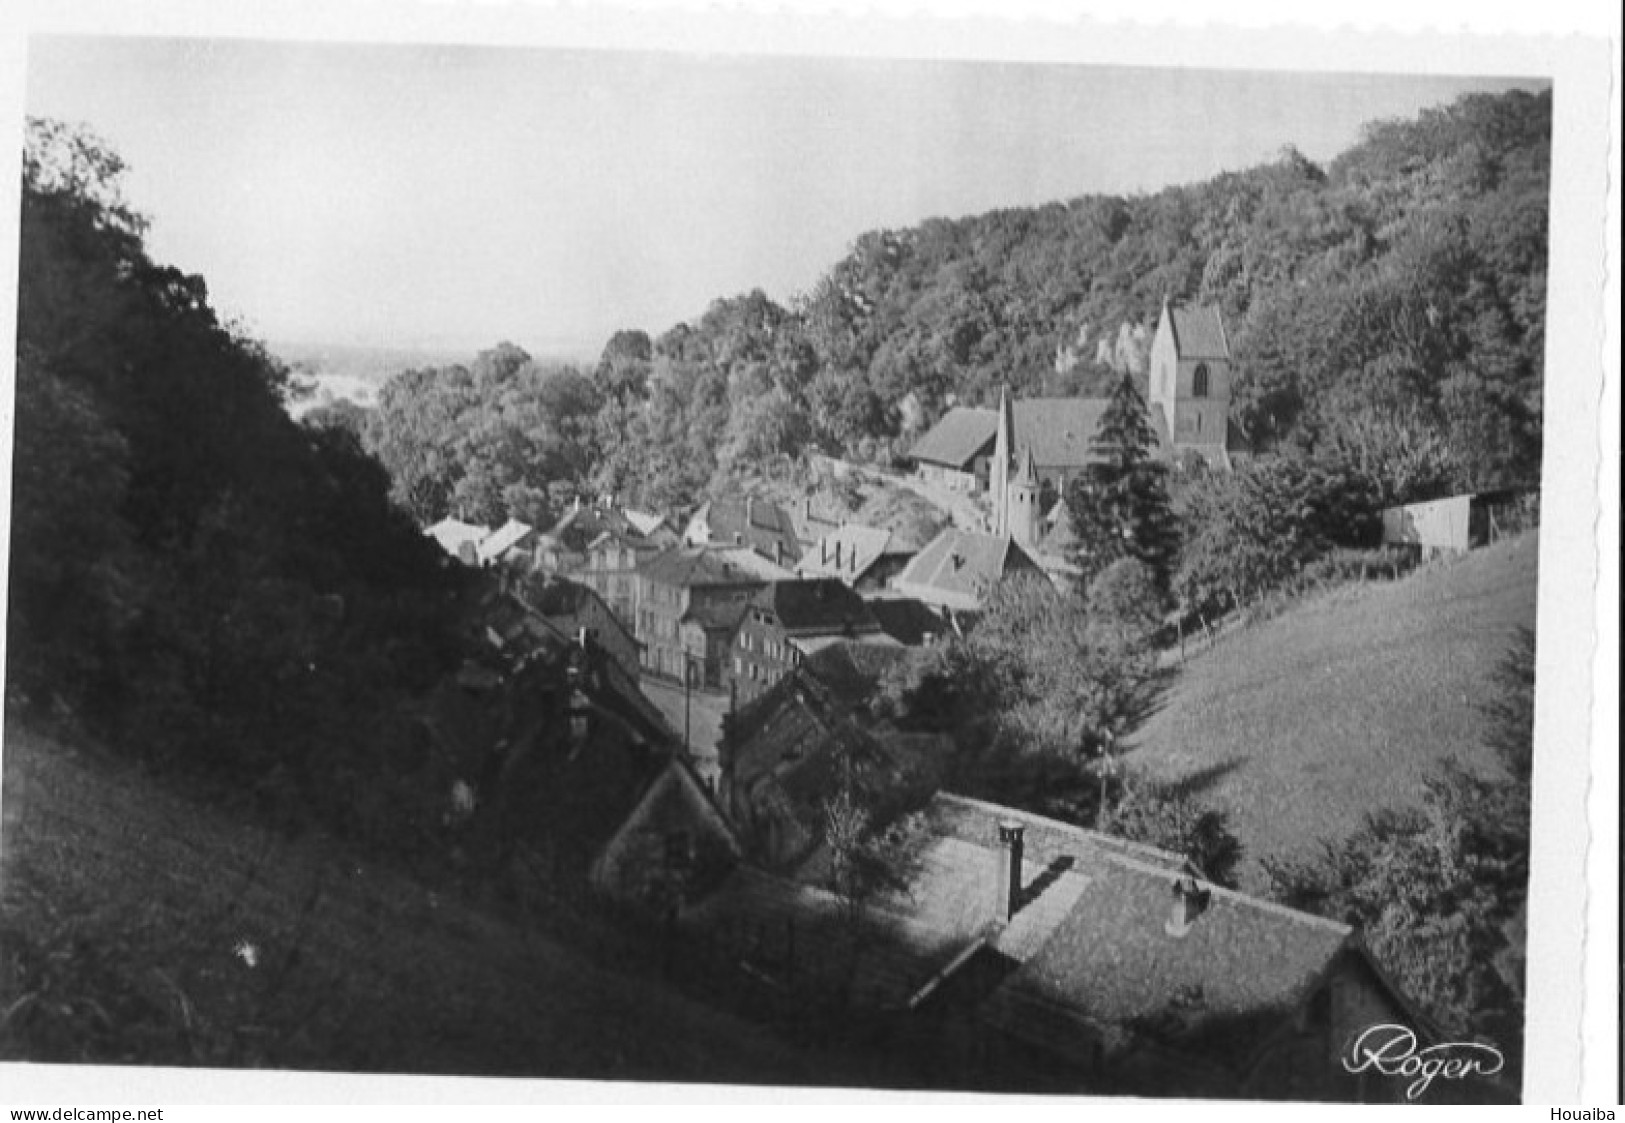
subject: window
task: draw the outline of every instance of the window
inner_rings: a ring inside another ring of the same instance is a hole
[[[1199,363],[1194,370],[1193,377],[1192,396],[1198,398],[1206,398],[1209,393],[1209,369],[1205,363]]]

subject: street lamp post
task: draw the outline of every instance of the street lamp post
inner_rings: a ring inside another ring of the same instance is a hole
[[[693,672],[692,654],[685,650],[684,655],[684,752],[686,757],[691,755],[690,733],[691,727],[691,699]]]

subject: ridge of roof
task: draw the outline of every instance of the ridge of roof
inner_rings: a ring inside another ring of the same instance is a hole
[[[992,803],[945,791],[937,793],[934,799],[957,804],[997,817],[1022,819],[1034,821],[1049,829],[1074,836],[1097,847],[1102,856],[1135,872],[1165,878],[1172,872],[1171,865],[1178,864],[1201,873],[1189,858],[1146,844],[1082,827],[1025,810]],[[1354,933],[1354,928],[1346,924],[1218,885],[1203,875],[1198,879],[1217,897],[1346,936]]]

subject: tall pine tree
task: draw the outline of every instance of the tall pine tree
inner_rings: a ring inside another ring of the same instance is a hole
[[[1114,561],[1130,556],[1148,565],[1164,588],[1177,550],[1177,525],[1168,496],[1165,465],[1154,457],[1158,442],[1144,400],[1127,373],[1116,385],[1091,443],[1097,457],[1067,491],[1066,500],[1079,543],[1073,560],[1081,568],[1083,588]]]

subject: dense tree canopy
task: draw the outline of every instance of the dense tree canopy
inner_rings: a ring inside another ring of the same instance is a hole
[[[814,446],[884,460],[905,454],[919,433],[955,403],[992,404],[1002,384],[1019,394],[1110,394],[1127,374],[1143,394],[1149,335],[1164,298],[1199,300],[1222,308],[1236,361],[1233,418],[1257,445],[1332,457],[1373,480],[1385,501],[1424,498],[1451,489],[1533,482],[1539,461],[1551,95],[1471,95],[1409,121],[1374,122],[1357,145],[1322,169],[1289,147],[1269,164],[1135,197],[1096,196],[866,233],[806,292],[783,307],[758,291],[715,301],[702,315],[655,338],[637,329],[615,333],[590,377],[593,395],[533,412],[538,372],[520,363],[499,378],[474,371],[411,372],[389,396],[371,442],[396,476],[396,493],[423,519],[470,507],[492,519],[564,482],[664,507],[696,504],[710,488],[771,468]],[[467,395],[518,395],[502,408]],[[431,387],[438,404],[404,405]],[[501,447],[489,452],[470,442],[470,432]],[[524,471],[505,464],[518,455],[535,457]]]
[[[284,411],[287,372],[257,344],[218,321],[203,280],[151,261],[143,244],[144,223],[122,202],[119,158],[90,134],[48,122],[30,122],[24,167],[7,686],[10,701],[70,715],[132,750],[217,773],[245,793],[299,792],[303,807],[343,812],[366,779],[384,715],[445,655],[449,640],[433,607],[443,567],[412,521],[387,501],[391,478],[344,425],[301,428]]]

